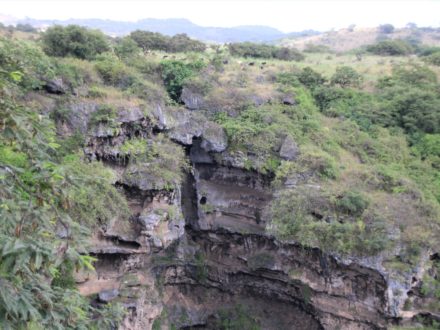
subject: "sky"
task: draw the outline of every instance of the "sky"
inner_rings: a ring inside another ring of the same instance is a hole
[[[129,0],[125,1],[107,0],[51,0],[47,1],[33,0],[0,0],[0,14],[13,16],[19,18],[28,17],[42,19],[97,18],[129,21],[133,21],[144,18],[186,18],[197,24],[204,26],[230,27],[240,25],[265,25],[277,28],[284,32],[300,31],[306,29],[313,29],[322,31],[346,27],[352,24],[362,27],[371,27],[386,23],[390,23],[401,28],[409,22],[413,22],[420,26],[440,27],[440,0],[403,1],[399,0],[347,0],[343,1],[321,0],[311,0],[307,1],[299,0],[222,0],[179,0]]]

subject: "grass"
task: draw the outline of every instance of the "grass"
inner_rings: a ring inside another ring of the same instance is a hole
[[[364,76],[364,88],[370,91],[374,89],[374,86],[378,79],[382,76],[391,74],[393,65],[414,63],[423,64],[421,60],[417,58],[410,58],[407,56],[393,56],[395,57],[372,55],[366,54],[362,56],[362,60],[358,61],[355,54],[343,54],[337,55],[329,53],[312,53],[306,55],[306,59],[303,61],[296,64],[299,68],[310,66],[314,69],[328,78],[334,73],[337,67],[346,65],[351,67]],[[429,66],[437,75],[440,79],[440,68],[433,66]]]

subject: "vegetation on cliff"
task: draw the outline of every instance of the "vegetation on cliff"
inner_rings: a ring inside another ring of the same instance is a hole
[[[229,143],[227,150],[215,159],[226,163],[259,173],[270,181],[274,197],[269,213],[272,220],[266,230],[282,241],[291,241],[343,256],[369,256],[381,254],[386,262],[392,260],[416,268],[425,250],[438,253],[440,217],[440,95],[438,49],[419,53],[419,58],[404,57],[411,49],[399,41],[383,41],[371,46],[362,57],[349,53],[336,56],[324,51],[304,54],[293,49],[248,43],[208,46],[185,35],[166,37],[157,33],[137,31],[124,38],[111,39],[101,33],[76,26],[55,26],[41,35],[29,30],[28,40],[16,39],[14,34],[0,38],[0,267],[0,324],[4,329],[80,328],[112,328],[122,319],[120,304],[101,304],[94,308],[76,291],[74,276],[81,268],[93,268],[93,259],[87,249],[91,231],[108,225],[114,217],[125,219],[129,213],[127,202],[115,182],[144,182],[152,190],[173,190],[181,184],[183,172],[189,169],[185,149],[169,136],[178,123],[184,105],[212,125],[218,124],[224,129]],[[422,289],[426,295],[438,298],[438,261],[434,262]],[[114,158],[104,160],[83,151],[100,147],[93,143],[97,136],[106,142]],[[195,122],[189,122],[189,139],[202,138]],[[223,329],[236,328],[234,320],[220,321]],[[129,170],[121,176],[117,166],[125,161]],[[242,320],[241,310],[233,317]],[[245,324],[253,321],[243,317]],[[127,118],[139,118],[131,123]]]

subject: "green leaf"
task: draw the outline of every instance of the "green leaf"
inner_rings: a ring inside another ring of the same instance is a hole
[[[20,82],[22,80],[23,74],[21,72],[17,71],[12,71],[14,72],[10,72],[9,74],[12,80],[16,82]]]

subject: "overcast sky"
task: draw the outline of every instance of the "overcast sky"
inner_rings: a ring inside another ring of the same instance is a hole
[[[144,18],[186,18],[198,24],[205,26],[216,26],[227,27],[241,25],[266,25],[274,27],[286,32],[307,29],[324,30],[345,27],[351,24],[366,27],[375,26],[385,23],[391,23],[398,27],[403,26],[409,22],[413,22],[420,26],[440,27],[440,0],[401,1],[395,0],[355,0],[335,1],[311,0],[307,1],[293,0],[256,1],[248,0],[201,0],[195,1],[177,0],[139,0],[135,1],[83,0],[70,1],[58,0],[47,1],[31,0],[0,0],[0,13],[21,18],[26,17],[42,19],[95,18],[132,21]]]

